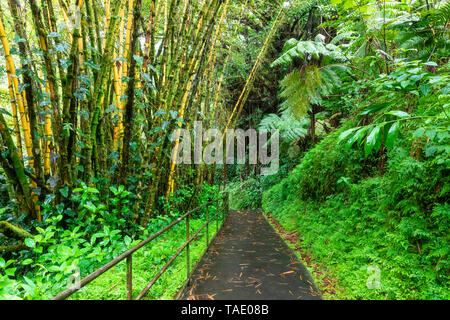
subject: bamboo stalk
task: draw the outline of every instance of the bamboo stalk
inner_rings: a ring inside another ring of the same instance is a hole
[[[16,99],[14,93],[13,85],[11,79],[11,77],[8,77],[8,90],[10,98],[11,105],[12,107],[13,119],[14,129],[16,136],[16,143],[18,151],[18,154],[21,159],[23,159],[22,148],[21,140],[20,129],[17,113]]]
[[[22,161],[20,158],[16,147],[11,136],[2,112],[0,112],[0,132],[1,138],[0,142],[5,145],[9,152],[8,157],[9,162],[5,165],[4,163],[6,159],[2,157],[1,161],[10,181],[12,181],[15,188],[16,197],[19,199],[19,205],[25,205],[27,211],[31,218],[36,218],[40,220],[40,214],[36,210],[28,183],[28,180],[26,176]]]
[[[16,76],[16,71],[15,67],[14,62],[10,53],[10,49],[9,45],[4,28],[2,16],[4,16],[0,8],[0,39],[2,43],[4,50],[6,66],[7,74],[9,80],[12,84],[14,99],[10,99],[17,104],[19,108],[20,118],[22,125],[22,130],[24,137],[27,154],[29,158],[28,163],[30,167],[33,167],[32,150],[32,145],[29,122],[28,121],[28,116],[25,105],[25,101],[22,95],[18,90],[19,86],[18,78]]]

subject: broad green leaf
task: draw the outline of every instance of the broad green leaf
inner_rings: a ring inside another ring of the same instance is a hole
[[[147,68],[148,67],[154,72],[156,73],[154,74],[160,75],[160,73],[153,65],[149,64],[147,64]]]
[[[390,105],[389,103],[385,102],[381,103],[380,103],[372,105],[372,106],[365,110],[360,113],[361,116],[373,113],[378,111]]]
[[[385,144],[387,149],[390,150],[392,150],[393,146],[398,134],[399,122],[395,122],[389,129],[387,135]]]
[[[409,118],[410,116],[409,114],[403,111],[397,110],[395,110],[393,111],[388,112],[385,114],[390,115],[394,115],[400,118]]]
[[[62,195],[66,198],[68,197],[68,193],[69,191],[68,187],[64,187],[66,188],[61,188],[59,191],[61,194]]]
[[[87,61],[83,64],[89,67],[98,71],[100,70],[100,66],[96,65],[95,63],[90,60]]]
[[[420,84],[420,89],[421,93],[425,96],[427,96],[430,91],[432,87],[430,84],[422,84],[421,86]]]
[[[93,213],[95,213],[97,209],[97,207],[90,201],[89,201],[84,205],[85,207],[86,208]]]
[[[167,112],[161,109],[155,112],[155,116],[157,117],[161,115],[165,115]]]
[[[8,276],[12,277],[14,276],[17,269],[18,268],[9,268],[5,269],[5,274]]]
[[[176,119],[178,115],[178,112],[173,110],[171,110],[169,111],[172,118],[172,119]]]
[[[25,245],[31,248],[34,248],[36,244],[34,240],[35,239],[27,238],[24,241]]]
[[[366,157],[370,155],[372,152],[375,146],[380,132],[380,128],[379,126],[375,126],[370,132],[368,136],[367,137],[365,147],[365,155]]]
[[[346,139],[348,137],[356,130],[357,130],[357,128],[354,128],[347,130],[340,134],[342,135],[339,136],[339,140],[342,141]]]
[[[360,141],[360,139],[364,136],[366,131],[367,131],[367,128],[363,128],[359,130],[348,140],[348,141],[345,146],[345,149],[348,150],[351,148],[356,141]]]
[[[119,61],[124,62],[125,62],[128,60],[122,57],[117,57],[117,58],[110,60],[113,62]]]
[[[415,138],[419,138],[423,136],[425,132],[425,129],[421,127],[417,129],[416,129],[414,133],[413,132],[413,137]]]
[[[142,57],[136,56],[138,55],[133,55],[133,57],[139,66],[142,67],[143,65],[144,58]]]

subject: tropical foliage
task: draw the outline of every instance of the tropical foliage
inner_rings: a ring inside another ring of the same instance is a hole
[[[249,0],[0,0],[0,299],[48,299],[67,287],[73,280],[86,275],[188,211],[230,191],[231,209],[263,208],[288,231],[299,235],[295,248],[301,248],[326,298],[375,299],[449,299],[449,190],[450,2],[438,0],[297,0],[289,1]],[[255,128],[280,131],[279,173],[261,177],[261,164],[176,164],[172,156],[181,150],[181,141],[172,134],[177,128],[192,130],[197,120],[209,129]],[[187,232],[179,225],[136,256],[142,276],[139,283],[145,284],[171,258]],[[104,291],[105,287],[123,287],[124,262],[72,298],[122,298],[124,292]],[[147,295],[152,299],[168,299],[182,286],[186,266],[177,261]],[[192,226],[200,226],[218,207],[210,206],[192,217]],[[367,286],[368,268],[381,270],[380,287]],[[192,257],[198,259],[206,247],[200,244],[192,247]]]
[[[320,135],[321,141],[306,147],[299,165],[282,180],[264,189],[262,205],[264,210],[272,213],[286,230],[297,233],[300,238],[298,245],[311,260],[310,266],[327,298],[374,299],[449,299],[448,277],[450,245],[448,236],[449,148],[449,54],[448,3],[444,1],[331,1],[331,7],[317,6],[314,12],[322,17],[317,32],[327,34],[326,42],[318,46],[314,40],[298,41],[288,40],[285,45],[291,48],[275,60],[274,67],[299,60],[293,73],[280,82],[281,96],[289,109],[301,116],[308,112],[309,104],[320,104],[329,128]],[[338,84],[333,90],[317,95],[321,82],[317,69],[338,62],[345,66],[347,74],[340,73]],[[325,43],[333,44],[341,55],[316,66],[308,73],[310,66],[308,54],[315,59],[329,55]],[[369,286],[368,281],[374,268],[380,271],[379,286]],[[335,279],[332,287],[326,279]]]

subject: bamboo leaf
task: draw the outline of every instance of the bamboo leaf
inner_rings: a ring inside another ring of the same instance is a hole
[[[143,62],[144,58],[142,57],[136,56],[138,55],[133,55],[133,57],[139,66],[141,67],[143,66]]]
[[[2,113],[11,117],[13,117],[13,115],[5,109],[4,108],[0,108],[0,110]]]
[[[84,62],[84,66],[85,65],[89,67],[98,71],[100,70],[100,66],[99,66],[92,61],[91,60],[87,60],[89,61]]]

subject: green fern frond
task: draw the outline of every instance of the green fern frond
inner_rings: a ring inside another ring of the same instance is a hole
[[[342,54],[339,48],[333,44],[327,44],[327,45],[318,39],[320,41],[299,41],[294,39],[290,39],[285,45],[282,55],[277,59],[273,62],[271,66],[274,67],[281,65],[287,65],[291,64],[294,60],[298,58],[303,59],[308,59],[309,57],[313,57],[317,59],[321,56],[334,58],[338,60],[342,58]]]
[[[395,37],[394,41],[401,46],[403,44],[417,36],[417,33],[413,31],[402,31],[404,32],[399,32],[397,36]]]
[[[330,41],[330,44],[335,45],[339,45],[341,41],[346,40],[353,40],[357,38],[359,36],[353,31],[349,31],[351,32],[344,32],[339,34]]]
[[[275,114],[270,114],[264,117],[260,123],[259,129],[268,130],[279,130],[281,139],[289,143],[291,143],[305,136],[306,136],[309,123],[308,118],[303,118],[298,120],[289,112],[282,112],[281,117]]]
[[[311,104],[322,104],[322,96],[330,95],[336,87],[341,85],[341,78],[339,73],[347,71],[346,66],[331,65],[322,68],[315,66],[311,66],[307,67],[303,70],[296,70],[288,74],[281,82],[282,91],[280,96],[285,100],[283,102],[280,109],[291,112],[298,120],[304,117],[309,110]]]
[[[441,6],[432,13],[432,15],[431,19],[437,24],[444,26],[449,22],[450,22],[450,2],[447,2]]]
[[[427,40],[420,36],[413,36],[413,37],[401,43],[400,48],[406,49],[417,48],[418,46],[422,46],[425,42]]]
[[[412,60],[429,60],[432,56],[436,58],[448,56],[448,45],[447,40],[449,37],[449,30],[447,25],[450,20],[450,2],[447,1],[438,8],[432,8],[429,10],[417,11],[402,15],[393,19],[389,24],[391,28],[399,30],[399,32],[394,40],[399,48],[408,50],[408,58]]]

